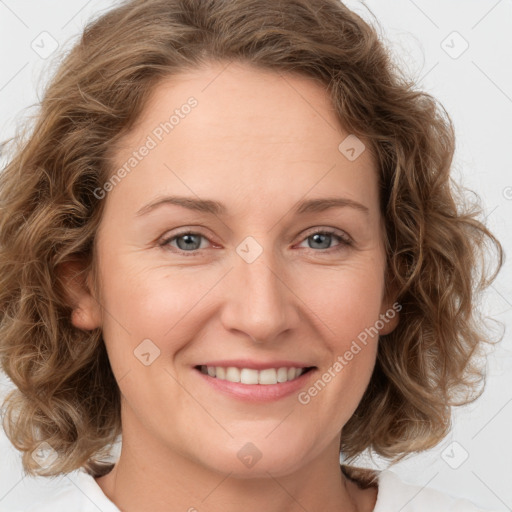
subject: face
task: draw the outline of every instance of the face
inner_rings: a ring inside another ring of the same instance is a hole
[[[123,438],[138,439],[161,453],[177,454],[204,467],[240,475],[285,474],[324,454],[329,447],[338,446],[340,431],[358,405],[371,376],[375,362],[378,336],[370,328],[377,326],[381,335],[392,331],[397,320],[380,321],[393,304],[384,297],[385,256],[379,203],[376,166],[368,149],[354,144],[338,123],[324,87],[311,79],[259,70],[233,62],[228,66],[213,65],[166,80],[157,87],[141,118],[116,155],[116,169],[131,169],[104,187],[105,212],[96,238],[101,304],[84,295],[73,323],[82,329],[101,326],[112,368],[122,393]],[[230,383],[242,375],[245,383],[293,377],[290,367],[313,368],[293,380],[271,384]],[[206,376],[198,366],[243,368],[247,370],[218,370],[217,377]],[[253,467],[244,463],[247,455],[261,457]]]

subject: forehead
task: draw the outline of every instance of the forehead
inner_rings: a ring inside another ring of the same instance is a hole
[[[258,197],[260,201],[271,203],[282,198],[299,199],[306,194],[331,194],[337,191],[355,200],[376,201],[376,167],[368,146],[354,138],[339,122],[325,86],[315,79],[299,75],[258,69],[241,63],[216,63],[162,80],[155,88],[137,124],[124,139],[116,154],[115,165],[121,168],[135,151],[151,141],[152,148],[113,192],[118,195],[122,188],[127,195],[149,197],[163,191],[193,194],[203,197],[217,196],[222,201],[235,194]],[[355,146],[357,159],[349,159],[345,153],[347,146]]]

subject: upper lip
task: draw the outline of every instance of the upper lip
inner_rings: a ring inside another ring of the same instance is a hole
[[[197,366],[224,367],[229,367],[246,368],[260,370],[272,368],[278,368],[285,367],[306,368],[314,366],[295,361],[287,360],[265,361],[259,361],[247,359],[237,359],[235,360],[217,360],[205,362]]]

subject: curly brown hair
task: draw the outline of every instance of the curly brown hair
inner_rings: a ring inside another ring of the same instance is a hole
[[[111,369],[100,329],[85,332],[71,325],[72,309],[61,270],[66,262],[85,261],[85,273],[96,275],[95,238],[105,204],[95,192],[113,175],[113,154],[117,143],[138,120],[152,92],[162,80],[211,62],[241,62],[278,73],[296,73],[316,79],[327,88],[341,126],[366,142],[378,161],[381,211],[384,219],[387,261],[386,284],[402,306],[400,321],[395,331],[380,337],[376,364],[370,383],[357,409],[342,431],[340,448],[349,461],[368,448],[393,461],[438,444],[450,429],[451,406],[473,401],[483,390],[484,372],[475,362],[483,344],[491,341],[476,308],[477,297],[494,280],[503,263],[503,247],[483,223],[479,201],[469,202],[464,189],[450,177],[455,141],[453,122],[436,98],[418,90],[396,65],[375,28],[337,0],[133,0],[124,2],[87,25],[79,42],[69,51],[47,87],[33,127],[9,140],[10,161],[0,174],[0,354],[3,369],[16,387],[5,400],[4,428],[14,446],[23,452],[23,467],[28,474],[55,475],[83,467],[98,477],[111,467],[101,464],[121,432],[119,389]],[[51,465],[42,469],[31,455],[44,441],[60,455]],[[491,272],[484,263],[485,251],[490,245],[498,252],[495,272]]]

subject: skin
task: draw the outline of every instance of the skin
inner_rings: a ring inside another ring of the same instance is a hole
[[[379,209],[376,165],[368,149],[351,162],[337,148],[348,134],[339,125],[324,87],[308,77],[264,71],[240,63],[215,64],[170,78],[159,84],[139,121],[115,156],[119,167],[173,111],[194,95],[199,104],[106,196],[105,213],[96,239],[100,290],[94,290],[91,275],[84,286],[69,289],[77,304],[71,321],[80,329],[102,328],[111,364],[122,394],[123,443],[120,458],[112,472],[96,480],[105,494],[123,511],[223,511],[272,512],[314,510],[328,512],[373,511],[377,489],[362,490],[342,475],[339,464],[339,433],[356,408],[369,381],[375,362],[378,338],[373,338],[306,406],[298,402],[296,393],[270,403],[256,404],[223,395],[204,383],[193,366],[212,359],[247,358],[262,360],[293,359],[318,367],[308,387],[342,355],[357,336],[391,308],[394,299],[385,297],[383,227]],[[220,201],[228,213],[215,215],[168,204],[139,217],[136,212],[158,196],[171,194]],[[299,201],[334,196],[348,198],[367,207],[368,214],[348,206],[294,216],[292,210]],[[196,256],[187,256],[183,237],[159,246],[157,242],[187,229],[198,234]],[[235,251],[248,235],[257,240],[263,252],[250,264]],[[150,339],[161,352],[147,367],[133,353],[143,339]],[[261,459],[250,468],[241,463],[236,454],[249,441],[261,452]],[[311,235],[329,227],[353,240],[351,247],[335,236],[315,242]],[[386,335],[396,327],[398,314],[379,331]]]

